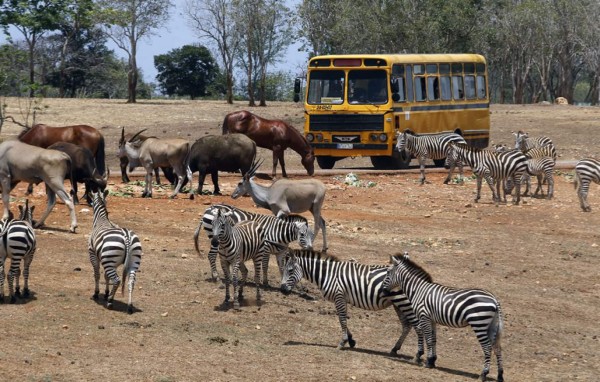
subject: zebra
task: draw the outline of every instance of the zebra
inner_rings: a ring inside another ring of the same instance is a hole
[[[95,284],[93,299],[97,300],[99,296],[100,263],[102,265],[106,282],[104,298],[108,309],[112,308],[115,294],[120,284],[123,295],[126,281],[128,285],[128,295],[127,314],[133,314],[132,296],[136,279],[136,273],[140,265],[142,254],[142,247],[139,237],[129,229],[120,227],[109,220],[106,204],[106,196],[108,191],[103,192],[99,191],[92,194],[93,217],[92,229],[89,239],[88,246],[89,258],[93,268]],[[117,270],[118,265],[123,265],[122,278],[118,277]],[[109,294],[109,284],[113,285]]]
[[[548,185],[546,199],[552,199],[554,187],[553,174],[555,165],[555,161],[550,157],[546,156],[541,156],[543,157],[530,158],[526,160],[527,168],[527,172],[522,175],[521,182],[526,184],[526,188],[523,195],[525,196],[529,195],[531,184],[531,176],[536,176],[538,181],[536,189],[533,196],[537,196],[539,191],[543,196],[543,185],[545,181]],[[513,186],[512,182],[509,178],[506,185],[506,193],[511,193]]]
[[[277,217],[273,215],[267,215],[249,212],[233,206],[225,204],[213,204],[206,209],[194,233],[194,243],[197,254],[200,254],[198,241],[201,229],[205,229],[210,241],[213,236],[213,224],[217,211],[227,212],[231,212],[231,217],[234,223],[247,220],[255,220],[261,225],[269,226],[268,232],[276,232],[270,227],[277,224]],[[308,221],[304,216],[292,214],[278,219],[291,223],[296,223],[300,230],[298,239],[301,247],[306,248],[312,247],[312,241],[314,234],[308,225]],[[212,281],[217,281],[219,277],[216,264],[219,247],[211,245],[208,256],[211,269]],[[281,256],[277,256],[279,265]],[[272,239],[277,241],[277,237]]]
[[[448,146],[449,142],[454,142],[467,144],[463,137],[455,133],[444,133],[418,136],[413,134],[410,130],[406,130],[402,133],[398,133],[396,148],[399,152],[405,150],[419,160],[421,176],[420,181],[421,185],[425,183],[425,158],[431,158],[437,166],[440,163],[444,163],[444,159],[448,157]],[[462,180],[463,169],[463,165],[461,161],[456,162],[452,160],[448,160],[445,165],[449,167],[449,172],[443,184],[449,184],[455,165],[459,166],[460,177]]]
[[[470,147],[465,144],[451,142],[449,145],[451,149],[448,155],[454,160],[458,160],[463,161],[469,165],[474,173],[477,177],[477,194],[474,202],[478,202],[480,198],[482,181],[485,178],[493,194],[493,200],[497,206],[500,199],[500,193],[503,180],[511,178],[515,186],[517,195],[513,200],[514,204],[518,205],[520,201],[520,184],[522,176],[527,171],[526,157],[523,153],[517,150],[510,150],[503,152],[481,149]],[[496,185],[496,190],[494,187],[494,182]]]
[[[600,161],[592,158],[585,158],[578,161],[575,167],[575,188],[577,192],[581,207],[584,212],[591,212],[591,207],[587,201],[587,196],[590,184],[593,180],[594,183],[600,184]]]
[[[491,351],[495,351],[498,370],[497,381],[503,381],[503,368],[501,344],[501,338],[503,330],[503,320],[500,303],[494,295],[487,291],[479,289],[465,289],[453,288],[434,283],[430,275],[421,267],[412,261],[406,252],[404,256],[396,255],[391,257],[391,264],[382,283],[384,293],[398,287],[406,294],[418,319],[417,332],[425,337],[428,350],[426,367],[434,368],[437,357],[436,352],[436,324],[451,327],[460,327],[471,326],[475,333],[484,353],[484,366],[480,378],[485,381],[490,370]],[[417,362],[425,352],[421,346],[417,354]]]
[[[32,227],[34,206],[29,206],[29,201],[27,198],[24,206],[19,205],[20,215],[18,220],[4,220],[0,222],[0,235],[2,242],[0,246],[0,303],[4,303],[4,284],[5,272],[4,265],[7,258],[11,259],[10,269],[7,276],[9,288],[10,303],[15,303],[17,297],[21,298],[20,286],[19,281],[21,272],[20,268],[21,260],[24,260],[24,268],[23,272],[24,280],[23,298],[28,298],[30,294],[28,283],[30,266],[36,250],[36,237],[35,232]],[[16,277],[16,288],[14,283]]]
[[[387,272],[387,265],[370,265],[360,264],[353,261],[339,261],[336,257],[327,255],[317,251],[309,250],[287,249],[284,261],[284,272],[281,283],[281,292],[287,295],[303,277],[317,285],[326,299],[335,303],[336,310],[342,330],[342,337],[337,349],[343,348],[347,343],[352,348],[357,344],[347,326],[347,304],[366,310],[377,311],[393,306],[402,326],[402,331],[400,337],[390,352],[394,356],[400,349],[411,328],[417,324],[417,320],[414,314],[409,300],[399,289],[395,289],[387,296],[382,295],[382,283]],[[423,337],[419,336],[418,340],[422,347]]]
[[[515,149],[525,152],[532,149],[545,147],[546,152],[545,156],[550,156],[555,160],[557,159],[557,155],[555,147],[552,141],[549,137],[544,136],[538,137],[534,137],[530,138],[527,133],[522,131],[512,132],[515,137]]]

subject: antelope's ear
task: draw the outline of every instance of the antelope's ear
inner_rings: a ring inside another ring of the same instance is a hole
[[[30,212],[33,217],[33,213],[35,209],[35,206],[31,206],[33,207],[30,207]]]

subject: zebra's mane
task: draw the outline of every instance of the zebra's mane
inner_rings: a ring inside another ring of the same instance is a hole
[[[411,274],[416,275],[420,278],[430,283],[433,283],[433,279],[431,275],[422,267],[414,262],[409,257],[402,254],[397,254],[393,256],[395,260],[403,263]]]

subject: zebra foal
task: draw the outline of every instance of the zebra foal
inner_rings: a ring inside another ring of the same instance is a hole
[[[591,181],[600,185],[600,161],[590,158],[584,158],[577,162],[575,169],[575,186],[582,210],[585,212],[591,212],[591,207],[587,201],[587,197]]]
[[[400,152],[404,150],[416,157],[419,161],[421,176],[420,181],[421,185],[425,183],[425,159],[432,159],[436,165],[443,162],[448,155],[449,143],[454,142],[467,144],[463,137],[455,133],[444,133],[428,135],[423,135],[419,136],[414,134],[409,130],[406,130],[402,133],[398,133],[397,140],[396,149]],[[463,164],[459,161],[449,160],[445,162],[449,169],[449,173],[444,181],[444,185],[450,182],[454,168],[458,163],[460,176],[462,180],[463,168]]]
[[[517,132],[512,132],[515,137],[515,149],[519,150],[525,153],[526,152],[536,148],[541,148],[544,152],[543,156],[550,156],[556,162],[557,156],[555,147],[552,141],[549,137],[544,136],[538,137],[529,137],[527,132],[519,131]],[[534,151],[530,152],[530,156],[534,156]]]
[[[126,228],[121,228],[109,220],[105,199],[108,192],[94,192],[92,195],[93,217],[92,229],[89,239],[88,246],[89,258],[93,268],[95,285],[93,299],[97,301],[99,294],[100,264],[103,268],[106,284],[104,298],[108,309],[112,308],[115,294],[120,284],[123,295],[126,282],[128,286],[128,295],[127,314],[133,314],[132,296],[136,279],[136,273],[140,265],[142,254],[142,247],[138,236],[132,231]],[[119,265],[123,265],[121,279],[116,271]],[[109,293],[109,284],[113,285]]]
[[[484,353],[484,366],[480,378],[485,381],[490,369],[491,351],[495,352],[497,360],[498,372],[497,381],[503,381],[503,368],[501,344],[501,337],[503,329],[503,321],[500,304],[496,297],[489,292],[479,289],[461,289],[448,287],[433,282],[431,276],[422,268],[411,260],[406,252],[403,256],[391,256],[391,264],[388,269],[382,287],[385,294],[398,286],[406,294],[418,319],[418,323],[416,329],[419,335],[424,335],[428,350],[426,367],[433,368],[437,359],[436,350],[436,324],[451,327],[462,327],[471,326],[475,333]],[[424,353],[424,349],[420,346],[416,358],[418,362]]]
[[[29,201],[27,198],[24,206],[19,205],[20,215],[18,220],[4,220],[0,222],[0,235],[2,242],[0,245],[0,303],[4,303],[4,289],[5,269],[4,265],[7,258],[11,258],[10,269],[7,275],[9,289],[10,303],[15,303],[17,297],[21,297],[19,281],[21,272],[20,267],[22,259],[24,263],[23,277],[24,275],[24,283],[23,298],[29,298],[30,292],[28,284],[30,267],[36,248],[36,236],[32,227],[34,206],[29,206]]]
[[[284,270],[280,290],[287,296],[301,279],[305,278],[319,287],[325,299],[334,302],[342,331],[342,338],[337,349],[343,348],[347,343],[353,348],[356,343],[347,325],[347,304],[366,310],[377,311],[393,306],[402,326],[402,333],[390,353],[395,354],[399,351],[412,326],[416,326],[417,321],[407,297],[398,289],[393,289],[386,297],[381,293],[384,279],[388,268],[384,265],[369,265],[340,261],[334,257],[310,250],[304,250],[288,249],[284,261]],[[419,336],[418,340],[422,347],[423,336]]]
[[[491,150],[484,150],[471,147],[464,144],[451,142],[449,145],[451,149],[448,155],[454,160],[458,160],[463,161],[469,165],[474,173],[477,177],[477,194],[474,202],[480,201],[481,189],[483,179],[485,179],[491,190],[493,195],[493,200],[497,206],[501,196],[501,188],[504,180],[511,179],[516,189],[516,196],[513,200],[514,204],[518,205],[520,201],[520,189],[521,179],[527,168],[527,157],[521,152],[517,150],[511,150],[503,152],[499,152]]]

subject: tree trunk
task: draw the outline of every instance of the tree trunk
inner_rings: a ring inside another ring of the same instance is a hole
[[[138,77],[138,71],[136,57],[136,42],[132,35],[130,40],[131,48],[131,54],[129,58],[128,84],[128,99],[127,103],[136,103],[136,93]]]
[[[226,76],[227,87],[226,91],[227,95],[227,103],[229,104],[233,104],[233,78],[232,74],[230,70],[228,70]]]

